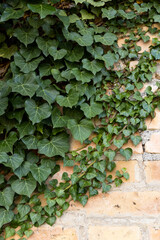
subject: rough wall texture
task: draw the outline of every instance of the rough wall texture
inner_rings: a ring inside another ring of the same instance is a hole
[[[129,142],[129,147],[133,147],[134,153],[131,160],[127,162],[122,159],[122,156],[117,155],[116,159],[117,163],[117,169],[120,169],[125,166],[130,174],[130,179],[123,184],[120,188],[113,188],[109,194],[103,194],[101,193],[97,196],[90,199],[84,208],[79,204],[73,202],[69,210],[61,217],[57,220],[56,224],[52,227],[45,225],[37,229],[35,227],[35,234],[28,239],[33,240],[160,240],[160,112],[157,108],[154,120],[148,119],[146,120],[147,130],[142,135],[143,141],[135,149]],[[155,82],[160,80],[160,65],[158,65],[156,74],[150,84],[153,88],[153,92],[156,88]],[[78,148],[80,144],[76,141],[72,141],[72,149]],[[62,169],[66,171],[72,171],[68,168]],[[60,178],[61,173],[59,173]]]

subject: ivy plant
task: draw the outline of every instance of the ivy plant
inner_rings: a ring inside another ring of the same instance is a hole
[[[55,222],[69,207],[71,201],[79,201],[84,207],[89,198],[96,195],[101,191],[106,194],[113,186],[119,187],[124,180],[129,178],[126,168],[116,171],[116,175],[112,176],[112,172],[116,167],[115,156],[120,153],[127,161],[131,158],[133,152],[131,148],[125,148],[125,144],[130,140],[136,147],[141,141],[140,133],[146,129],[145,120],[148,116],[154,117],[155,108],[159,108],[160,84],[157,82],[157,90],[153,93],[151,87],[141,90],[146,84],[152,80],[152,76],[156,69],[156,61],[160,59],[160,32],[158,26],[160,22],[160,5],[158,0],[141,1],[131,0],[123,2],[119,0],[74,0],[70,1],[50,0],[38,0],[34,1],[20,0],[5,0],[0,3],[0,158],[0,240],[3,240],[18,234],[20,240],[26,240],[33,234],[32,226],[38,227],[45,223],[52,226]],[[56,180],[56,174],[60,169],[58,162],[62,161],[64,166],[72,167],[74,173],[63,172],[61,181]],[[79,141],[82,147],[71,151],[70,144],[72,138]],[[150,41],[150,49],[143,52],[138,42],[146,43]],[[136,61],[137,65],[132,69],[130,65],[130,61]],[[46,200],[46,206],[42,205],[40,194]],[[123,44],[119,44],[119,39],[124,39]],[[151,34],[155,36],[150,39]]]

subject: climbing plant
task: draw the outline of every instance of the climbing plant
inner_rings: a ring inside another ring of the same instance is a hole
[[[156,61],[160,59],[160,32],[158,26],[160,22],[160,5],[158,0],[143,1],[100,0],[79,0],[65,1],[53,0],[35,1],[17,0],[3,0],[0,4],[0,157],[0,240],[3,240],[18,234],[20,240],[24,240],[33,235],[32,226],[40,227],[44,222],[52,226],[69,206],[71,201],[79,201],[84,207],[90,197],[97,195],[100,190],[104,193],[109,191],[113,185],[117,187],[121,185],[124,178],[128,179],[129,175],[124,167],[121,171],[116,171],[116,175],[112,176],[112,171],[116,168],[115,158],[117,153],[121,154],[127,161],[132,157],[132,149],[124,146],[130,140],[136,146],[141,142],[140,132],[146,129],[145,120],[148,116],[154,117],[154,109],[159,106],[160,86],[157,82],[157,90],[153,92],[151,86],[145,87],[146,83],[152,81],[152,76],[156,69]],[[64,166],[73,167],[73,173],[69,176],[67,172],[63,172],[61,183],[56,178],[56,174],[60,169],[59,163],[61,160]],[[82,147],[76,150],[70,150],[70,138],[81,141]],[[139,40],[143,43],[151,42],[150,51],[144,51],[139,45]],[[40,194],[46,200],[46,206],[42,205]],[[131,61],[137,61],[136,68],[131,68]],[[118,43],[123,38],[123,44]]]

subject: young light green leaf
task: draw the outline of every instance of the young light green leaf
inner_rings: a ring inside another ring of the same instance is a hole
[[[42,120],[48,118],[51,114],[51,106],[46,103],[42,104],[43,105],[38,106],[34,100],[30,99],[29,99],[25,101],[25,109],[28,115],[29,115],[29,119],[31,120],[33,124],[41,122]]]
[[[17,50],[17,46],[15,45],[11,45],[10,47],[6,46],[8,45],[4,43],[0,49],[0,57],[4,58],[11,59],[11,58]]]

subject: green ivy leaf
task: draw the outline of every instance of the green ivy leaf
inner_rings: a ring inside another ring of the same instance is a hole
[[[153,55],[156,60],[160,60],[160,48],[155,48],[157,49],[152,49],[151,51],[152,57]]]
[[[39,213],[31,212],[29,215],[33,224],[34,224],[39,221],[40,217],[41,219],[41,214]]]
[[[102,8],[102,14],[103,12],[102,17],[103,18],[108,18],[109,20],[115,18],[117,12],[114,8],[110,7],[106,9],[104,8]]]
[[[28,7],[32,12],[37,13],[39,14],[41,19],[42,19],[49,15],[54,15],[56,9],[54,9],[56,8],[48,4],[27,4]]]
[[[12,191],[11,187],[7,187],[1,192],[0,193],[0,206],[2,206],[6,208],[8,211],[9,209],[9,208],[12,204],[13,203],[14,195],[15,194],[13,190]]]
[[[124,149],[120,149],[121,156],[122,155],[127,159],[125,160],[129,160],[131,157],[133,152],[131,148],[128,148]]]
[[[14,58],[16,66],[18,66],[22,72],[27,73],[29,73],[35,71],[41,61],[44,59],[43,56],[41,56],[37,58],[32,60],[33,61],[26,62],[26,61],[19,53],[15,53],[14,56]]]
[[[32,28],[27,30],[22,28],[16,28],[14,31],[13,35],[21,42],[26,46],[29,44],[33,43],[35,39],[39,34],[37,30],[38,29]]]
[[[26,121],[22,122],[20,125],[17,125],[17,129],[19,133],[20,139],[27,135],[31,135],[34,134],[35,128],[36,127],[32,125],[30,121],[28,121],[24,122]]]
[[[43,166],[44,165],[42,165],[38,167],[37,166],[35,163],[34,165],[32,165],[30,169],[32,174],[36,181],[40,182],[38,183],[40,184],[48,178],[48,177],[51,173],[51,169]]]
[[[40,154],[44,154],[49,157],[52,157],[57,155],[64,156],[65,153],[69,150],[69,146],[68,135],[63,133],[62,133],[58,135],[53,137],[50,141],[46,139],[40,140],[38,143],[38,151]]]
[[[38,141],[36,137],[34,136],[26,136],[21,139],[24,144],[26,145],[27,149],[37,149],[37,145]]]
[[[109,46],[113,45],[113,43],[117,40],[117,36],[114,34],[110,32],[108,32],[103,35],[105,36],[100,35],[96,35],[94,36],[95,42],[99,42],[105,45]]]
[[[33,124],[41,122],[42,120],[48,118],[51,114],[51,109],[50,105],[46,104],[48,103],[41,104],[43,105],[38,106],[34,100],[30,99],[29,99],[25,101],[25,109],[28,115],[29,115],[29,119],[31,120]]]
[[[9,227],[6,227],[5,230],[5,237],[6,239],[15,235],[15,233],[16,233],[14,229]]]
[[[13,220],[14,214],[13,212],[9,210],[10,211],[3,209],[5,208],[0,208],[0,228],[5,224],[9,223],[10,222]]]
[[[104,154],[109,160],[109,161],[113,161],[115,157],[116,153],[115,151],[111,150],[107,151],[105,151]]]
[[[4,98],[0,98],[0,116],[4,114],[6,109],[7,109],[8,105],[8,98],[6,97]]]
[[[30,74],[26,74],[18,76],[17,75],[14,79],[13,77],[13,81],[10,81],[9,86],[11,86],[13,92],[15,92],[19,93],[23,96],[27,96],[32,97],[35,93],[38,88],[38,85],[36,80],[38,79],[34,73],[28,73]]]
[[[21,218],[22,218],[27,215],[30,211],[31,209],[29,205],[20,204],[19,203],[17,207],[18,213],[19,213]]]
[[[93,167],[97,169],[98,170],[103,173],[105,171],[106,167],[106,161],[104,160],[100,161],[98,161],[93,164]]]
[[[113,144],[114,142],[114,144],[117,148],[121,148],[123,145],[125,141],[124,139],[118,139],[120,140],[114,139]]]
[[[21,50],[20,48],[20,53],[23,57],[24,59],[25,57],[25,61],[28,62],[33,59],[36,58],[38,58],[41,53],[40,49],[35,46],[28,46],[26,47],[22,45]]]
[[[83,47],[77,46],[76,46],[71,50],[66,52],[68,53],[65,55],[65,59],[68,61],[73,62],[79,62],[79,60],[83,57],[84,53],[84,51]]]
[[[82,61],[83,65],[83,69],[84,68],[89,71],[91,71],[94,75],[98,72],[101,71],[104,66],[103,63],[97,60],[95,60],[91,61],[87,59],[83,59]]]
[[[61,114],[60,110],[56,107],[55,107],[52,112],[51,118],[52,120],[53,126],[54,128],[65,127],[67,126],[67,122],[69,118],[66,116],[61,115]]]
[[[83,208],[86,204],[88,200],[88,196],[86,195],[82,195],[84,196],[78,196],[78,200],[83,206]]]
[[[84,113],[85,116],[90,119],[98,115],[103,112],[102,104],[100,103],[92,102],[90,105],[86,103],[81,104],[81,109]]]
[[[6,153],[10,152],[12,153],[13,146],[14,144],[17,140],[17,136],[16,132],[13,132],[13,131],[9,133],[8,137],[7,137],[3,140],[0,141],[0,152],[6,152]]]
[[[11,58],[17,50],[17,46],[13,45],[9,46],[11,47],[6,46],[8,45],[4,43],[0,49],[0,57],[4,58],[11,59]]]
[[[17,19],[21,18],[24,14],[24,13],[23,9],[16,10],[11,7],[9,8],[10,7],[6,7],[6,8],[2,14],[0,20],[0,22],[4,22],[11,19]]]
[[[27,237],[28,238],[34,233],[33,230],[26,230],[24,233]]]
[[[73,90],[70,90],[68,95],[69,96],[65,97],[61,95],[58,95],[56,99],[58,104],[61,106],[66,107],[67,107],[71,108],[77,104],[79,98],[79,94]]]
[[[105,193],[110,191],[111,187],[111,185],[109,185],[104,182],[102,184],[102,192]]]
[[[72,69],[72,72],[75,77],[77,80],[83,82],[81,83],[86,83],[90,82],[93,78],[94,75],[93,74],[89,72],[84,70],[82,71],[77,68],[73,68],[75,69]]]
[[[19,167],[24,160],[22,156],[18,154],[17,155],[16,153],[8,157],[8,159],[6,163],[3,164],[8,167],[9,167],[14,170]]]
[[[18,194],[20,195],[24,195],[30,197],[33,192],[35,189],[37,184],[33,177],[29,176],[25,179],[19,180],[19,179],[12,182],[11,186],[13,190],[14,191]]]
[[[134,145],[137,146],[142,140],[141,136],[137,136],[131,135],[131,137],[130,137]]]
[[[57,50],[56,47],[50,47],[48,50],[49,54],[55,59],[53,60],[59,60],[63,58],[65,58],[63,57],[67,54],[67,50],[63,49]]]
[[[50,225],[50,226],[54,226],[52,225],[54,224],[56,220],[56,216],[51,216],[53,217],[48,217],[46,221],[46,223]]]
[[[81,141],[79,142],[83,143],[83,141],[87,139],[91,134],[94,128],[93,125],[92,121],[85,119],[81,120],[79,123],[75,120],[73,119],[69,119],[68,122],[67,126],[71,131],[72,134],[75,139]]]

